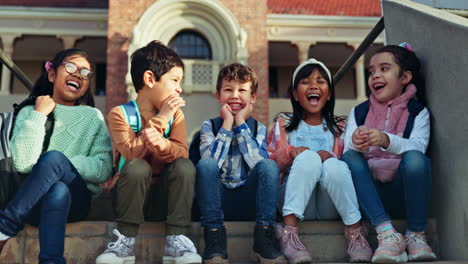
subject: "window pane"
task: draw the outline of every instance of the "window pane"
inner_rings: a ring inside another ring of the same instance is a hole
[[[182,58],[197,59],[204,59],[211,60],[212,58],[211,46],[205,37],[199,33],[195,31],[185,30],[178,33],[169,43],[169,47],[178,53]]]

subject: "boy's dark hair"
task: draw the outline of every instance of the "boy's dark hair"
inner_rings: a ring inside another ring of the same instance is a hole
[[[424,97],[425,83],[422,75],[420,71],[421,69],[421,64],[419,60],[414,52],[403,47],[395,45],[387,45],[377,50],[375,54],[387,52],[393,55],[396,63],[400,66],[400,76],[406,71],[410,71],[412,74],[412,79],[409,84],[411,83],[415,85],[417,89],[416,97],[419,101],[424,102]],[[403,91],[405,91],[405,87]]]
[[[327,126],[335,137],[342,133],[342,129],[337,123],[345,118],[336,118],[334,114],[335,96],[335,90],[332,81],[328,78],[328,74],[326,72],[323,68],[316,64],[309,64],[300,69],[295,78],[293,85],[289,87],[288,91],[293,109],[293,115],[289,123],[290,124],[285,127],[288,132],[295,130],[298,126],[301,120],[303,120],[305,114],[304,110],[298,101],[295,100],[293,93],[297,88],[299,83],[302,79],[307,78],[312,73],[314,69],[317,69],[326,81],[329,87],[329,91],[330,99],[327,101],[322,110],[322,114],[323,118],[325,118]]]
[[[158,41],[155,40],[150,42],[145,46],[134,51],[131,57],[131,68],[130,70],[133,84],[137,93],[144,87],[143,78],[144,71],[150,70],[155,75],[156,81],[159,81],[162,76],[174,67],[179,67],[184,68],[184,65],[181,59],[176,52],[166,46]]]
[[[30,97],[34,97],[46,95],[53,96],[53,89],[54,85],[49,81],[48,76],[48,72],[44,71],[35,83],[29,96]],[[65,59],[71,56],[76,55],[80,56],[86,59],[90,64],[92,68],[94,66],[90,61],[87,53],[80,49],[72,48],[63,50],[57,53],[54,58],[50,62],[52,63],[51,68],[56,71],[59,66],[63,63]],[[90,87],[89,87],[83,96],[76,101],[74,105],[86,105],[94,107],[94,99]]]
[[[217,92],[221,92],[220,91],[223,80],[231,81],[235,81],[243,84],[251,81],[251,88],[252,94],[256,94],[258,86],[258,82],[257,77],[254,71],[249,67],[245,65],[238,63],[234,63],[225,66],[221,69],[218,75],[216,88]]]

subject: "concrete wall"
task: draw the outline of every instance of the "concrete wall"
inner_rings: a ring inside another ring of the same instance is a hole
[[[468,11],[468,2],[465,0],[412,0],[415,2],[423,4],[437,8],[456,9],[467,9]]]
[[[468,19],[405,0],[383,0],[383,12],[385,19],[385,29],[387,44],[397,44],[403,41],[411,43],[422,62],[427,85],[426,89],[428,105],[432,115],[431,140],[429,154],[433,163],[433,185],[432,206],[437,222],[440,240],[441,258],[449,260],[468,260],[468,164],[467,160],[468,156],[468,109],[467,105],[468,97],[468,73],[467,69],[468,61]]]

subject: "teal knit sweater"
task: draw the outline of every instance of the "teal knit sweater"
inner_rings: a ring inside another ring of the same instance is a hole
[[[101,193],[99,184],[107,180],[110,176],[112,172],[112,149],[111,142],[102,113],[98,109],[87,106],[66,106],[57,104],[54,111],[55,122],[53,131],[47,151],[54,150],[62,152],[72,163],[86,183],[89,190],[95,194]],[[40,157],[45,136],[45,124],[47,117],[41,113],[34,110],[34,106],[26,106],[19,113],[16,119],[11,144],[11,149],[13,162],[18,172],[26,174],[30,172]]]

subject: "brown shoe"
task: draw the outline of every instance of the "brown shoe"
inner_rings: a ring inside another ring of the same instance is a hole
[[[4,240],[0,241],[0,254],[1,254],[3,249],[5,245],[8,240],[7,238],[6,240]]]

